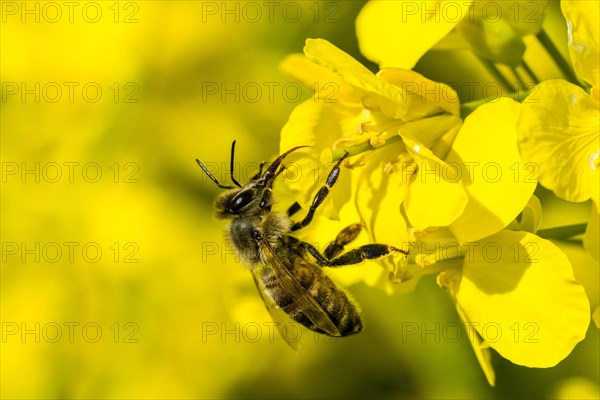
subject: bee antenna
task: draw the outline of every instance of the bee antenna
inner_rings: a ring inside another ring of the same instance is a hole
[[[208,176],[219,188],[226,189],[232,189],[235,187],[233,186],[229,186],[220,184],[218,181],[210,172],[199,159],[195,159],[197,163],[201,168]]]
[[[234,158],[235,146],[236,142],[235,139],[232,143],[231,149],[230,168],[230,173],[232,182],[239,187],[241,187],[241,186],[235,178],[234,175]]]

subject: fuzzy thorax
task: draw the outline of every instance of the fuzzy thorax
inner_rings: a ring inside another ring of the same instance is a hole
[[[277,213],[270,213],[254,218],[248,218],[238,217],[234,218],[227,228],[227,236],[230,242],[240,256],[243,262],[251,269],[257,265],[266,263],[267,258],[254,238],[252,233],[254,229],[258,230],[266,241],[274,248],[278,247],[282,237],[290,232],[291,226],[291,222],[285,214]]]

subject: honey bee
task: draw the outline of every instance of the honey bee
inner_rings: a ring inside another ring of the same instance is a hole
[[[341,254],[345,246],[357,237],[362,227],[361,223],[353,224],[342,230],[333,242],[329,244],[322,255],[314,246],[294,237],[291,233],[309,225],[317,209],[338,179],[341,164],[348,156],[347,152],[332,168],[324,184],[317,193],[305,217],[300,221],[293,223],[291,217],[302,209],[297,202],[288,208],[287,213],[272,212],[274,200],[272,196],[273,183],[285,168],[282,162],[290,153],[309,146],[297,146],[283,153],[264,171],[265,163],[261,163],[258,173],[242,186],[237,182],[233,173],[235,145],[234,140],[231,149],[230,167],[231,179],[235,186],[221,184],[197,158],[197,163],[208,176],[219,188],[227,190],[216,197],[214,204],[217,218],[231,220],[226,229],[226,236],[245,264],[249,267],[258,290],[269,312],[280,328],[285,314],[309,329],[322,334],[338,337],[356,334],[362,331],[363,323],[357,307],[344,291],[336,286],[323,272],[323,267],[338,267],[359,263],[366,259],[374,259],[393,253],[407,253],[391,246],[380,244],[368,244]],[[293,348],[297,347],[282,334],[284,338]]]

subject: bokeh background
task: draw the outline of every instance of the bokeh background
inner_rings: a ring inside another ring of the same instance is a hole
[[[248,274],[222,240],[223,223],[212,217],[212,200],[219,191],[193,161],[198,157],[226,181],[230,142],[238,140],[239,180],[247,179],[259,161],[272,159],[279,152],[279,132],[294,107],[314,94],[280,73],[278,63],[288,54],[301,51],[306,37],[325,37],[375,71],[375,66],[359,55],[353,22],[364,2],[292,1],[288,2],[113,1],[83,2],[1,2],[1,144],[2,172],[1,211],[2,258],[1,281],[1,398],[557,398],[598,397],[599,331],[592,323],[585,340],[557,368],[533,369],[515,366],[493,353],[498,385],[489,388],[464,333],[455,339],[460,322],[450,301],[431,276],[421,280],[414,293],[389,295],[360,283],[349,288],[362,309],[366,328],[361,335],[331,342],[302,330],[302,352],[293,352],[278,335],[269,336],[269,317]],[[415,68],[433,80],[448,82],[494,82],[494,78],[469,51],[454,53],[428,53]],[[542,228],[588,221],[589,204],[567,204],[540,190],[545,213]],[[575,272],[592,298],[598,296],[598,268],[576,243],[559,243],[577,267]],[[534,39],[530,40],[526,58],[541,79],[562,77]],[[566,30],[557,2],[550,3],[544,27],[566,56]],[[458,90],[462,101],[477,100],[483,93]]]

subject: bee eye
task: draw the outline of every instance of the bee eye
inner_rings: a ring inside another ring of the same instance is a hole
[[[234,196],[234,197],[229,204],[228,211],[232,213],[236,214],[243,208],[249,204],[254,198],[254,192],[250,190],[246,190],[241,192]]]

